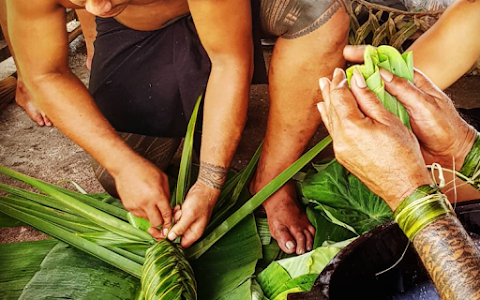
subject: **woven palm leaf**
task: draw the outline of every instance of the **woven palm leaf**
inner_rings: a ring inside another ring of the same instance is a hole
[[[166,240],[162,240],[154,246],[150,248],[147,252],[142,270],[142,278],[141,276],[142,289],[145,294],[145,300],[151,300],[155,299],[162,300],[180,299],[183,300],[197,300],[196,283],[193,271],[189,263],[186,259],[183,250],[177,245]]]

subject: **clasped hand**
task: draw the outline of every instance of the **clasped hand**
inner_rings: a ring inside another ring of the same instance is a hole
[[[427,170],[421,153],[419,144],[413,133],[394,115],[385,108],[374,93],[367,88],[364,78],[357,68],[354,73],[350,91],[344,71],[340,69],[336,69],[331,83],[326,77],[319,80],[324,102],[319,102],[318,107],[324,123],[332,138],[336,158],[341,164],[356,176],[371,190],[386,201],[393,211],[404,198],[408,196],[419,186],[426,184],[431,184],[432,180]]]
[[[135,216],[149,220],[152,226],[148,231],[155,239],[164,239],[168,232],[168,238],[173,241],[177,236],[182,236],[181,245],[184,247],[188,247],[201,237],[210,218],[213,208],[220,193],[220,191],[209,186],[198,180],[190,190],[187,195],[182,208],[177,206],[173,210],[170,206],[170,194],[167,175],[147,160],[141,157],[138,157],[126,165],[124,171],[114,176],[117,189],[119,195],[125,208],[131,212]],[[172,228],[172,220],[175,219],[175,224]],[[156,228],[162,225],[162,231]]]

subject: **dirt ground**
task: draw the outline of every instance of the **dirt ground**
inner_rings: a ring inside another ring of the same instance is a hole
[[[104,191],[97,182],[91,169],[88,155],[54,127],[39,127],[15,104],[11,103],[4,111],[0,112],[0,164],[4,165],[31,176],[54,183],[67,179],[75,181],[88,192],[92,193]],[[247,122],[243,137],[231,167],[238,170],[246,165],[264,136],[269,106],[267,85],[252,86]],[[463,78],[447,91],[458,107],[471,108],[480,106],[480,76],[474,76]],[[85,66],[86,55],[82,37],[79,37],[71,46],[70,64],[74,73],[87,85],[89,77],[89,73]],[[11,229],[0,229],[0,243],[40,239],[45,237],[31,229],[23,227]],[[14,72],[15,68],[11,60],[0,64],[0,80]],[[326,131],[321,125],[311,144],[313,144],[326,136]],[[272,50],[266,47],[265,56],[268,62]],[[0,176],[0,182],[12,183],[12,181]],[[322,156],[332,156],[331,151],[325,151]]]

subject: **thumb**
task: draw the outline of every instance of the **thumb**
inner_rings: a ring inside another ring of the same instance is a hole
[[[364,60],[364,54],[366,46],[367,45],[346,45],[343,51],[343,55],[346,60],[351,62],[362,63]]]
[[[180,220],[179,221],[179,222],[174,225],[168,234],[168,239],[174,241],[178,236],[182,236],[195,221],[195,219],[193,215],[189,214],[184,214]]]
[[[380,101],[375,93],[368,88],[364,78],[360,71],[355,67],[353,74],[353,78],[351,82],[352,93],[353,93],[360,109],[365,116],[371,119],[384,123],[391,118],[390,113]]]

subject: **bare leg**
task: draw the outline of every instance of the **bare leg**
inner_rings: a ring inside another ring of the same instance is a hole
[[[40,126],[52,126],[51,122],[42,111],[38,109],[35,105],[30,99],[29,92],[23,83],[21,75],[20,70],[17,69],[17,86],[15,99],[17,104],[24,109],[28,116]],[[14,52],[11,46],[10,41],[8,34],[7,17],[6,0],[0,0],[0,23],[3,33],[11,54],[15,58]]]
[[[304,35],[286,38],[280,37],[277,41],[272,56],[269,77],[269,89],[271,102],[265,141],[257,172],[251,186],[251,191],[256,193],[280,173],[299,158],[321,122],[316,106],[317,102],[321,101],[321,96],[318,85],[318,78],[326,76],[331,77],[336,67],[344,67],[344,60],[341,52],[347,42],[347,37],[349,22],[347,14],[340,2],[330,1],[330,7],[320,14],[324,21],[323,25]],[[295,189],[293,183],[288,183],[264,203],[272,235],[278,242],[283,251],[290,253],[296,252],[300,254],[311,248],[310,242],[314,235],[314,229],[297,203]],[[273,11],[278,6],[272,5]]]
[[[91,14],[84,9],[77,9],[76,12],[82,27],[82,32],[84,36],[86,44],[87,54],[87,58],[86,65],[88,70],[91,70],[91,66],[94,53],[94,42],[96,38],[97,33],[96,29],[95,16]]]

